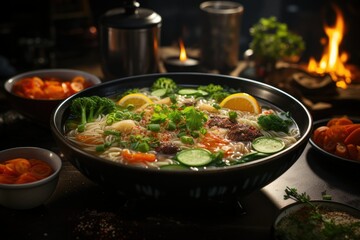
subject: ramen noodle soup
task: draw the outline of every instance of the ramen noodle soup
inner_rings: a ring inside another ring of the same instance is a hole
[[[128,165],[158,169],[172,169],[199,170],[231,166],[245,163],[263,158],[284,150],[296,142],[300,136],[299,129],[289,113],[284,112],[274,106],[266,105],[249,95],[227,87],[213,84],[204,86],[190,87],[178,86],[172,79],[160,78],[155,81],[150,88],[130,89],[118,96],[106,97],[91,96],[73,99],[70,108],[70,115],[66,124],[66,135],[68,139],[87,152],[108,160]]]

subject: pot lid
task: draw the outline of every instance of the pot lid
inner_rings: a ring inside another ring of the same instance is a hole
[[[139,7],[140,5],[135,1],[125,1],[124,8],[118,8],[107,11],[100,19],[102,26],[115,28],[132,29],[150,28],[161,23],[161,16],[155,12],[149,9]]]

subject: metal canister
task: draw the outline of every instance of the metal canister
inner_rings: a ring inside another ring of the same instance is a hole
[[[125,1],[124,8],[118,8],[107,11],[100,19],[100,45],[102,70],[106,81],[122,77],[138,75],[158,72],[159,58],[160,35],[162,19],[160,15],[149,9],[143,8],[135,1]]]
[[[225,73],[227,74],[237,66],[239,58],[240,32],[241,20],[244,9],[242,5],[233,1],[208,1],[201,3],[200,7],[202,14],[202,31],[201,54],[201,63],[202,67],[209,71],[217,70],[221,73]]]

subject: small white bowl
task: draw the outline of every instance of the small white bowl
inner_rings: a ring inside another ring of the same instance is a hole
[[[29,209],[37,207],[45,203],[51,196],[54,192],[57,186],[60,172],[62,165],[62,161],[60,157],[53,152],[46,149],[34,147],[16,147],[0,151],[0,163],[11,159],[18,158],[35,159],[42,160],[50,164],[54,171],[51,175],[43,179],[34,182],[21,184],[0,184],[0,205],[8,208],[17,209]]]

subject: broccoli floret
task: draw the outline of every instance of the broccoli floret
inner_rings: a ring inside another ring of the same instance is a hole
[[[219,103],[220,102],[225,98],[230,95],[233,90],[231,89],[226,89],[220,85],[216,85],[211,83],[211,84],[204,86],[199,86],[198,89],[206,92],[209,93],[208,97],[209,99],[213,99],[217,102]]]
[[[220,85],[210,84],[205,86],[200,86],[199,85],[198,90],[202,90],[208,92],[210,94],[214,94],[212,93],[224,91],[224,88]]]
[[[115,110],[116,108],[115,102],[108,98],[104,97],[93,96],[90,98],[96,102],[96,106],[93,117],[96,118],[100,115],[109,113]]]
[[[80,123],[78,126],[78,131],[82,132],[85,128],[85,124],[89,122],[91,122],[101,114],[105,114],[113,111],[116,107],[114,101],[113,103],[110,99],[103,97],[105,98],[94,96],[90,96],[92,97],[82,97],[74,99],[71,104],[70,107],[71,114],[76,118],[80,119]]]
[[[177,89],[177,85],[172,79],[164,77],[160,77],[162,78],[158,78],[153,84],[151,88],[152,91],[159,89],[166,89],[167,91],[167,93],[171,93],[175,91]]]
[[[210,96],[210,98],[215,100],[215,101],[219,103],[228,96],[231,94],[228,92],[216,92],[214,93]]]
[[[80,118],[80,123],[78,126],[78,130],[80,131],[84,131],[85,124],[92,118],[96,103],[96,102],[89,97],[80,97],[82,98],[77,98],[72,101],[70,108],[71,113],[75,116],[75,117]]]
[[[291,126],[293,122],[287,115],[283,114],[281,118],[278,114],[270,114],[266,115],[262,115],[258,117],[257,121],[260,126],[265,130],[270,130],[279,131],[283,132],[288,133],[289,129],[289,126]]]

